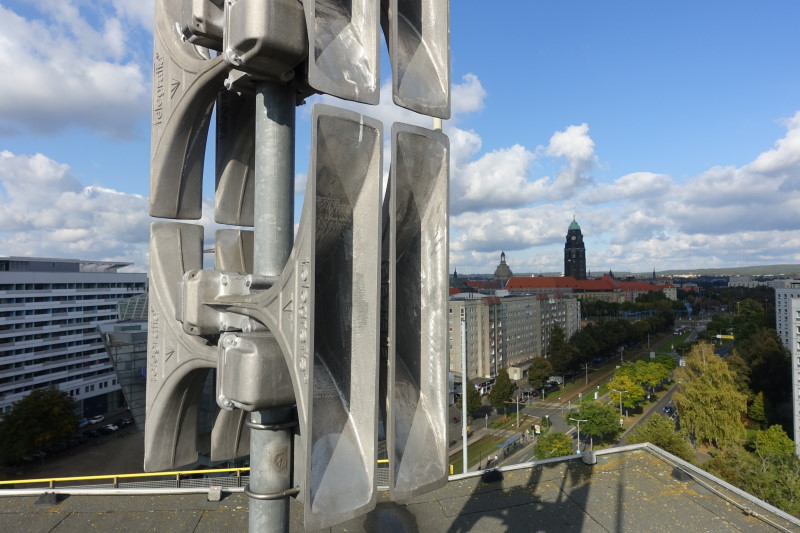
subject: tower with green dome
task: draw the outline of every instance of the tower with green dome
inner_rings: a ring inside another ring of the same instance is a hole
[[[586,279],[586,269],[585,248],[581,229],[574,217],[568,229],[564,251],[564,275],[573,277],[580,280]]]

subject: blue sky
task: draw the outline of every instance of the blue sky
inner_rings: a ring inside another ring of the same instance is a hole
[[[800,31],[800,3],[795,1],[615,2],[520,2],[493,4],[475,0],[453,0],[451,7],[451,48],[453,118],[444,125],[452,144],[451,203],[451,267],[465,273],[493,271],[503,250],[514,272],[562,271],[565,232],[574,214],[585,235],[588,268],[593,271],[648,271],[800,262]],[[0,2],[0,254],[123,260],[147,269],[149,140],[152,4],[135,0],[29,0]],[[429,120],[397,109],[386,96],[379,106],[357,106],[328,97],[310,99],[352,108],[390,123],[397,120],[429,125]],[[309,141],[309,105],[298,109],[297,193],[302,193]],[[213,177],[208,178],[203,223],[211,230]],[[391,67],[382,61],[382,79],[388,84]]]

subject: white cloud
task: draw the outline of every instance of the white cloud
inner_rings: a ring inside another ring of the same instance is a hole
[[[469,163],[451,174],[451,207],[455,213],[472,210],[479,211],[500,207],[519,207],[529,204],[545,193],[546,181],[541,179],[531,183],[528,178],[535,155],[520,145],[515,145],[510,148],[498,150],[485,154],[477,160]]]
[[[786,136],[776,141],[775,148],[761,154],[751,163],[743,168],[743,172],[767,175],[776,175],[784,178],[790,173],[796,177],[798,168],[800,168],[800,111],[791,118],[785,121],[787,132]]]
[[[130,37],[126,35],[126,27],[120,19],[105,16],[102,7],[95,8],[92,14],[103,19],[102,28],[93,28],[74,3],[50,0],[35,3],[44,15],[37,19],[27,19],[0,5],[0,81],[0,131],[30,131],[36,133],[53,133],[75,125],[115,138],[130,137],[135,124],[148,114],[149,102],[149,83],[146,73],[149,69],[136,62],[130,54]]]
[[[621,177],[610,184],[599,184],[595,187],[581,191],[580,200],[589,205],[640,199],[655,200],[668,194],[672,186],[672,180],[668,175],[646,172],[635,172]]]
[[[584,187],[593,183],[590,172],[597,160],[594,150],[594,142],[590,137],[588,124],[571,125],[563,131],[556,132],[551,138],[548,146],[544,149],[544,153],[550,157],[563,158],[567,159],[568,165],[560,170],[557,174],[549,195],[556,200],[565,199]]]
[[[715,166],[680,184],[667,175],[643,171],[631,173],[607,183],[595,183],[592,173],[598,162],[587,125],[572,126],[553,135],[548,145],[535,150],[536,160],[524,171],[498,171],[508,178],[510,192],[520,198],[519,205],[499,210],[493,204],[491,179],[485,183],[487,200],[483,212],[453,213],[451,220],[452,264],[462,272],[493,272],[501,250],[508,252],[507,260],[515,272],[561,272],[563,262],[563,241],[571,215],[575,214],[584,234],[587,250],[587,265],[593,272],[638,271],[779,263],[800,262],[800,231],[797,215],[800,210],[800,112],[784,122],[788,131],[772,147],[741,167]],[[529,177],[547,157],[566,160],[564,169],[556,171],[557,179]],[[452,179],[470,179],[470,171],[484,161],[489,168],[499,151],[481,156],[476,153]],[[541,184],[543,193],[528,201],[527,191],[531,184]],[[559,177],[572,174],[559,183]]]
[[[149,237],[149,221],[147,199],[139,195],[128,194],[101,187],[82,187],[70,173],[68,166],[38,154],[32,156],[18,155],[3,150],[0,154],[0,183],[5,192],[0,198],[0,238],[4,243],[2,254],[26,256],[72,257],[84,259],[101,259],[126,260],[134,262],[141,267],[145,266]]]
[[[0,240],[3,244],[2,255],[55,257],[123,261],[133,262],[139,270],[146,269],[149,261],[149,227],[153,220],[148,213],[148,199],[142,195],[130,194],[99,186],[83,186],[72,175],[68,166],[41,155],[17,155],[4,150],[0,155]],[[213,199],[203,197],[202,216],[199,221],[183,221],[204,226],[204,249],[213,248],[216,230],[229,227],[213,222]],[[206,268],[213,268],[213,264],[207,263]]]
[[[137,24],[146,30],[151,31],[153,27],[154,11],[154,2],[150,1],[134,0],[110,0],[118,15]]]
[[[452,120],[457,120],[465,115],[471,114],[484,109],[484,100],[486,96],[486,92],[477,76],[471,73],[462,76],[462,83],[458,84],[453,84],[451,90],[451,104]]]

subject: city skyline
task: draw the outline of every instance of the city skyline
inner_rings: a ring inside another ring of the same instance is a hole
[[[768,9],[745,2],[674,3],[656,7],[627,2],[613,6],[535,5],[524,13],[486,8],[484,3],[468,0],[451,4],[452,91],[453,117],[444,124],[451,141],[451,273],[491,273],[504,250],[513,272],[557,272],[563,270],[563,238],[574,215],[586,239],[588,271],[642,271],[800,263],[800,230],[797,221],[800,187],[800,74],[797,70],[800,36],[793,28],[800,6],[787,0],[771,3]],[[129,261],[146,270],[150,218],[147,213],[152,25],[152,3],[118,0],[97,6],[75,1],[8,1],[0,5],[0,98],[0,255]],[[389,105],[389,64],[384,52],[382,106],[358,106],[325,96],[308,99],[354,109],[389,123],[398,120],[428,126],[427,120]],[[299,219],[308,160],[310,105],[298,107],[296,215]],[[210,236],[213,199],[213,149],[207,153],[203,225]]]

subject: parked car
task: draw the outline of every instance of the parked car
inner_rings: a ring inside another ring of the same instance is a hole
[[[672,406],[668,405],[664,407],[663,412],[668,414],[672,414],[675,412],[675,408]]]
[[[98,423],[103,421],[105,416],[101,415],[97,415],[95,416],[94,416],[89,419],[89,423],[93,425],[98,424]]]
[[[81,428],[85,427],[89,425],[89,420],[86,418],[82,418],[84,419],[79,420],[78,425],[79,428]]]
[[[115,425],[119,426],[121,428],[132,424],[133,423],[131,419],[127,417],[126,417],[118,419],[115,423]]]
[[[109,424],[104,426],[99,430],[103,433],[108,434],[115,432],[120,428],[116,425],[112,424]]]
[[[100,432],[96,430],[90,430],[85,433],[88,437],[95,438],[100,436]]]

